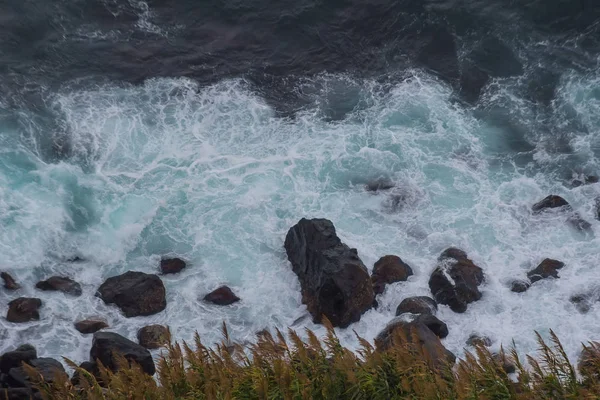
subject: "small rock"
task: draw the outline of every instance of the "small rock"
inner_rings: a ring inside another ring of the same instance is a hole
[[[449,333],[447,325],[435,316],[431,314],[420,314],[415,320],[416,322],[421,323],[428,327],[435,335],[442,339],[448,336]]]
[[[174,258],[172,259],[165,259],[161,260],[160,267],[163,274],[171,274],[178,273],[186,267],[186,262],[178,258]]]
[[[236,302],[240,301],[240,298],[236,296],[228,286],[222,286],[203,297],[205,298],[203,300],[213,303],[217,305],[221,305],[223,306],[232,304]]]
[[[503,369],[507,374],[511,374],[516,372],[516,366],[509,358],[504,355],[499,353],[494,353],[493,356],[494,360],[496,360],[501,365]]]
[[[429,282],[429,286],[434,298],[438,304],[444,304],[449,305],[454,312],[461,313],[465,312],[469,303],[479,300],[483,296],[478,288],[483,283],[484,279],[483,270],[472,262],[467,256],[464,251],[454,248],[449,248],[442,253],[438,259],[438,265],[431,275]]]
[[[563,207],[567,210],[571,210],[571,206],[566,200],[559,196],[555,195],[550,195],[539,202],[533,205],[532,210],[536,213],[540,212],[546,209],[559,208]]]
[[[97,295],[107,304],[116,304],[123,312],[126,317],[145,316],[152,315],[162,311],[166,308],[166,291],[163,283],[157,275],[138,272],[130,271],[120,275],[109,278],[99,287]]]
[[[413,272],[410,266],[404,262],[399,257],[392,255],[386,255],[377,261],[374,266],[372,275],[373,289],[375,294],[382,294],[387,283],[389,284],[401,281],[406,281],[409,276],[413,275]]]
[[[59,291],[75,296],[81,296],[82,290],[80,284],[73,280],[69,278],[65,277],[54,276],[44,281],[41,281],[36,284],[36,288],[45,291]]]
[[[571,181],[573,187],[577,187],[585,185],[598,183],[600,181],[598,176],[590,175],[584,175],[576,178]]]
[[[555,278],[559,278],[558,270],[564,267],[564,263],[556,260],[550,259],[546,259],[533,270],[529,271],[527,275],[531,282],[534,283],[540,280],[545,279],[551,277]]]
[[[474,347],[481,346],[488,347],[492,345],[492,342],[490,338],[486,336],[481,336],[477,334],[471,334],[467,340],[466,345]]]
[[[9,322],[22,323],[40,319],[39,309],[42,305],[42,301],[38,298],[30,298],[20,297],[8,303],[9,309],[6,317]]]
[[[89,319],[85,320],[79,321],[75,323],[75,327],[80,333],[85,334],[89,334],[94,333],[102,329],[110,327],[109,326],[106,320],[100,319]]]
[[[92,345],[90,352],[90,361],[95,362],[99,360],[105,367],[114,372],[118,370],[117,362],[114,354],[120,354],[126,358],[129,362],[134,362],[140,365],[143,371],[150,375],[154,375],[155,371],[155,364],[149,351],[143,347],[131,341],[120,335],[110,332],[98,332],[94,334]]]
[[[4,282],[4,287],[9,290],[16,290],[20,288],[20,285],[16,283],[15,279],[8,273],[6,272],[1,272],[0,274],[0,278],[2,278]]]
[[[396,316],[406,313],[419,314],[428,314],[435,315],[437,312],[437,303],[432,298],[425,296],[416,296],[404,299],[396,309]]]
[[[169,332],[168,328],[162,325],[149,325],[151,326],[146,326],[140,329],[137,334],[139,344],[144,347],[148,349],[156,349],[161,347],[167,344],[169,340]]]
[[[522,293],[526,291],[530,287],[530,283],[526,281],[522,280],[516,280],[518,281],[513,281],[511,285],[511,291],[517,293]]]
[[[393,188],[396,186],[390,180],[384,179],[375,179],[377,180],[370,181],[365,185],[365,189],[370,192],[375,192],[388,190]]]
[[[20,367],[23,362],[30,364],[32,360],[37,358],[37,353],[36,348],[28,344],[26,344],[18,347],[16,350],[8,352],[4,354],[0,357],[0,373],[4,374],[8,373],[10,369]]]

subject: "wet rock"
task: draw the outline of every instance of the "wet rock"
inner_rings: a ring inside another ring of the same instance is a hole
[[[587,313],[590,309],[593,303],[589,297],[590,296],[584,295],[575,295],[571,297],[570,296],[570,300],[575,306],[579,312],[583,313]]]
[[[578,364],[578,370],[583,374],[600,378],[598,375],[598,368],[597,364],[600,357],[600,343],[596,342],[592,342],[585,345],[579,357]]]
[[[471,334],[465,343],[469,346],[475,347],[479,346],[488,347],[492,345],[492,342],[490,338],[486,336],[482,336],[478,334]]]
[[[32,360],[37,358],[37,353],[35,347],[28,344],[26,344],[18,347],[16,350],[5,353],[0,357],[0,373],[4,374],[8,373],[10,369],[20,367],[23,362],[30,364]]]
[[[585,185],[594,184],[599,182],[599,178],[598,176],[590,175],[584,175],[577,177],[572,180],[571,183],[573,187],[577,187]]]
[[[374,192],[383,191],[389,190],[395,187],[394,183],[389,180],[385,179],[375,179],[377,180],[370,181],[365,185],[365,189],[370,192]]]
[[[186,262],[178,258],[174,258],[172,259],[165,259],[161,260],[160,267],[163,274],[171,274],[178,273],[186,267]]]
[[[453,33],[447,28],[443,26],[432,26],[424,29],[420,36],[427,42],[417,55],[417,61],[421,64],[447,81],[452,83],[458,81],[459,75],[459,71],[456,42]]]
[[[431,314],[421,314],[414,320],[418,323],[421,323],[428,327],[434,334],[440,338],[444,338],[448,336],[449,332],[446,324],[435,316]]]
[[[378,351],[385,351],[396,346],[401,346],[405,339],[410,343],[419,344],[422,349],[429,355],[434,366],[441,366],[445,361],[453,365],[456,359],[455,355],[445,348],[440,341],[439,337],[434,334],[426,325],[417,321],[408,321],[402,317],[396,317],[381,331],[375,339],[375,346]]]
[[[31,389],[25,388],[0,388],[0,399],[5,400],[25,400],[38,399],[34,395]]]
[[[517,280],[512,282],[511,287],[511,291],[517,293],[522,293],[526,291],[530,287],[530,283],[527,281],[521,280]]]
[[[96,378],[96,380],[102,387],[103,383],[100,374],[99,365],[95,362],[83,361],[78,367],[86,371]],[[77,370],[73,374],[71,382],[74,386],[79,385],[84,378],[81,376],[84,375]]]
[[[110,332],[98,332],[94,334],[92,346],[90,353],[90,361],[95,362],[99,360],[105,367],[112,371],[118,371],[118,366],[115,354],[119,354],[125,357],[130,363],[133,362],[139,364],[143,371],[150,375],[155,374],[155,364],[149,351],[143,347],[118,334]]]
[[[461,66],[460,86],[459,90],[462,98],[469,103],[475,103],[479,98],[483,89],[488,83],[490,79],[489,75],[471,61],[467,60]]]
[[[438,304],[444,304],[449,305],[452,310],[459,313],[465,312],[469,303],[479,300],[483,296],[478,288],[484,282],[484,277],[482,269],[476,265],[469,259],[464,251],[454,248],[449,248],[442,253],[438,260],[438,265],[431,275],[429,282],[429,286],[434,298]]]
[[[595,200],[595,218],[596,220],[600,220],[600,197],[597,197]]]
[[[109,326],[106,320],[100,319],[89,319],[85,320],[79,321],[75,323],[75,328],[81,333],[85,334],[89,334],[94,333],[102,329],[110,327]]]
[[[22,323],[40,319],[39,309],[42,305],[42,301],[38,298],[30,298],[20,297],[8,303],[9,309],[6,317],[9,322]]]
[[[218,305],[222,305],[223,306],[232,304],[240,301],[240,298],[235,295],[231,289],[227,286],[222,286],[217,289],[206,295],[205,295],[203,299],[208,302]]]
[[[109,278],[99,287],[97,295],[107,304],[115,304],[120,308],[126,317],[145,316],[151,315],[163,311],[166,307],[166,291],[163,283],[157,275],[138,272],[130,271],[120,275]]]
[[[15,279],[8,273],[6,272],[1,272],[0,274],[0,278],[2,279],[4,283],[4,287],[9,290],[18,290],[20,287],[20,285],[16,283]]]
[[[59,361],[51,358],[37,358],[28,363],[35,368],[42,377],[45,382],[51,383],[56,381],[57,376],[62,374],[66,379],[67,375],[63,366]],[[29,377],[22,366],[10,369],[7,380],[7,384],[11,387],[31,387]]]
[[[137,335],[139,344],[144,347],[148,349],[156,349],[161,347],[167,344],[169,340],[169,331],[167,327],[162,325],[150,325],[142,328],[138,331]]]
[[[416,296],[404,299],[396,309],[396,316],[406,313],[419,314],[428,314],[435,315],[437,312],[437,303],[432,298],[425,296]]]
[[[320,322],[324,314],[334,326],[346,327],[353,322],[358,321],[363,313],[372,307],[374,298],[373,288],[367,269],[359,257],[356,249],[351,249],[340,240],[331,221],[324,219],[316,219],[308,220],[303,218],[300,222],[290,229],[285,240],[285,247],[289,261],[301,284],[303,300],[316,323]]]
[[[399,257],[392,255],[386,255],[378,260],[374,265],[372,277],[373,289],[375,294],[382,294],[387,283],[389,284],[401,281],[406,281],[409,276],[413,275],[413,272],[410,266],[404,262]]]
[[[80,284],[73,280],[69,278],[65,277],[54,276],[44,281],[41,281],[36,284],[36,288],[45,291],[59,291],[75,296],[79,296],[82,294],[82,290]]]
[[[558,270],[564,267],[564,263],[556,260],[550,259],[545,259],[533,270],[529,271],[527,275],[531,282],[534,283],[540,280],[545,279],[551,277],[555,278],[559,278]]]
[[[582,232],[590,232],[592,231],[592,227],[590,223],[585,220],[577,213],[573,213],[568,217],[567,221],[572,227]]]
[[[511,374],[516,372],[516,365],[511,361],[509,357],[502,353],[496,353],[492,355],[493,359],[501,365],[503,369],[507,374]]]
[[[504,77],[517,76],[523,74],[523,69],[522,64],[510,48],[499,39],[494,37],[486,37],[481,42],[467,57],[480,69],[491,77]]]
[[[559,208],[563,208],[566,210],[572,210],[571,206],[566,200],[559,196],[555,195],[550,195],[545,198],[532,206],[533,213],[538,213],[544,210],[551,209]]]

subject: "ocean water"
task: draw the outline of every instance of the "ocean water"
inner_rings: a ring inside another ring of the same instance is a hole
[[[356,347],[354,331],[370,341],[392,319],[399,301],[412,295],[429,295],[428,280],[440,252],[451,245],[462,248],[485,272],[483,298],[460,315],[441,305],[438,317],[448,324],[450,333],[443,345],[460,356],[464,354],[465,341],[473,332],[490,336],[494,349],[514,343],[521,354],[536,352],[534,330],[546,337],[553,328],[574,360],[585,342],[600,339],[600,303],[582,315],[568,299],[573,295],[600,289],[600,222],[595,219],[595,200],[600,194],[598,183],[575,187],[569,181],[578,175],[600,173],[600,75],[595,44],[589,42],[599,23],[574,17],[575,28],[529,20],[526,6],[520,15],[524,22],[511,30],[507,45],[525,68],[519,75],[491,77],[474,103],[463,100],[455,81],[425,65],[413,65],[411,52],[390,58],[386,52],[396,41],[393,23],[385,36],[373,35],[358,59],[384,54],[364,70],[342,66],[341,54],[356,48],[329,49],[329,59],[321,60],[323,50],[296,43],[299,63],[289,65],[287,37],[275,40],[261,31],[239,43],[244,32],[262,19],[272,22],[274,10],[238,10],[238,22],[227,21],[207,3],[199,8],[181,3],[168,14],[162,2],[61,2],[63,9],[44,12],[57,17],[26,40],[21,28],[27,23],[40,28],[36,13],[23,23],[14,4],[3,29],[13,33],[0,47],[3,59],[0,106],[0,269],[9,271],[23,287],[17,294],[0,289],[0,303],[5,305],[18,295],[42,298],[41,321],[15,325],[0,318],[0,353],[24,343],[34,344],[41,356],[87,360],[92,337],[79,334],[72,323],[91,316],[106,317],[112,330],[134,340],[138,328],[153,323],[168,324],[176,340],[190,340],[197,331],[206,344],[220,341],[220,325],[225,322],[234,341],[251,341],[262,328],[325,331],[311,322],[301,301],[300,287],[283,250],[284,234],[302,217],[330,218],[343,241],[356,249],[369,270],[381,255],[397,254],[416,271],[408,281],[389,285],[378,304],[348,329],[336,331],[346,345]],[[93,295],[104,279],[129,270],[157,273],[160,257],[177,256],[189,262],[183,273],[161,277],[167,289],[167,310],[156,315],[128,319]],[[474,1],[459,18],[436,2],[435,14],[446,11],[457,45],[457,61],[466,60],[478,28],[467,23],[470,15],[503,17]],[[561,214],[535,216],[530,206],[550,194],[562,195],[592,227],[593,234],[572,229]],[[559,279],[541,280],[521,295],[510,292],[510,281],[521,278],[546,257],[565,262]],[[34,290],[35,282],[55,274],[70,276],[84,286],[80,298]],[[292,24],[281,13],[272,32],[309,28],[295,21],[335,14],[337,8],[322,10],[308,2],[305,9],[293,10]],[[221,284],[228,284],[243,301],[228,307],[211,306],[198,299]],[[368,193],[364,184],[375,179],[391,180],[396,186],[390,192]],[[345,28],[350,38],[370,37],[351,17]],[[182,15],[186,10],[207,20],[199,26]],[[277,43],[269,57],[254,43]],[[179,54],[192,41],[198,58]],[[258,73],[253,62],[264,62],[272,60]],[[328,30],[326,21],[315,25],[321,33]],[[313,58],[318,61],[309,66],[299,61]],[[505,67],[490,54],[491,63]]]

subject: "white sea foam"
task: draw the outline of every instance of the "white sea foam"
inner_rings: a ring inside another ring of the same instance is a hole
[[[138,87],[102,86],[85,91],[66,88],[49,100],[63,120],[73,154],[61,163],[46,164],[19,143],[17,133],[0,129],[3,146],[0,164],[0,232],[1,268],[10,270],[25,288],[18,294],[42,297],[41,322],[17,325],[0,320],[0,353],[26,341],[35,344],[43,356],[86,360],[92,337],[80,335],[73,327],[74,320],[97,315],[108,317],[111,329],[133,339],[138,328],[151,323],[169,324],[176,339],[190,339],[196,330],[207,344],[220,340],[219,326],[225,321],[234,340],[249,340],[262,328],[286,328],[307,313],[301,301],[299,284],[286,259],[283,242],[287,230],[302,217],[325,217],[333,221],[342,240],[356,249],[369,269],[380,256],[396,253],[416,271],[409,281],[388,286],[377,310],[368,311],[359,322],[338,333],[346,344],[356,346],[353,330],[370,341],[393,318],[396,307],[404,297],[429,294],[428,279],[442,250],[450,246],[461,247],[486,273],[483,297],[462,315],[440,306],[439,317],[450,326],[445,345],[460,356],[466,339],[474,332],[491,336],[495,348],[515,342],[521,353],[536,350],[534,329],[546,337],[551,327],[561,337],[569,354],[575,358],[582,342],[600,338],[599,304],[583,315],[568,300],[598,283],[599,237],[589,238],[566,227],[563,216],[532,216],[531,205],[552,192],[564,196],[597,232],[600,227],[593,217],[593,200],[599,190],[595,185],[568,190],[541,166],[538,174],[525,174],[505,148],[502,128],[486,124],[454,102],[450,88],[417,72],[413,77],[390,87],[341,76],[321,76],[314,82],[316,103],[293,118],[282,118],[242,80],[228,80],[206,88],[184,79],[153,79]],[[93,296],[97,288],[108,277],[130,270],[156,272],[162,255],[177,255],[187,260],[189,267],[178,275],[164,276],[168,299],[167,310],[154,316],[128,319]],[[561,85],[559,100],[584,114],[588,135],[575,138],[576,148],[587,154],[597,147],[599,123],[593,115],[598,99],[582,77]],[[523,295],[510,292],[510,280],[523,277],[546,256],[566,262],[559,279],[537,282]],[[83,284],[84,295],[76,299],[60,294],[34,291],[35,281],[53,274],[67,274]],[[210,306],[197,299],[223,283],[231,286],[243,301],[229,307]],[[364,182],[383,175],[398,184],[394,192],[405,199],[396,203],[386,194],[375,195],[363,189]],[[335,97],[352,96],[346,114],[327,119],[328,108]],[[305,319],[293,326],[298,330],[305,326],[323,334],[323,328]],[[60,260],[76,254],[87,261],[69,264]],[[0,290],[0,301],[5,304],[16,295]]]

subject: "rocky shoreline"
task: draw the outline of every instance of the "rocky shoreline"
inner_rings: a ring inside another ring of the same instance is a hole
[[[376,297],[385,292],[387,285],[407,280],[414,272],[412,267],[396,255],[383,255],[373,266],[371,274],[359,256],[358,250],[348,246],[338,237],[333,223],[326,219],[302,219],[286,235],[284,246],[289,262],[300,283],[303,301],[315,323],[322,323],[325,317],[334,327],[345,328],[358,321],[365,312],[378,306]],[[436,316],[439,305],[445,305],[457,313],[464,313],[470,304],[483,298],[480,287],[486,283],[485,271],[473,262],[463,250],[450,246],[441,253],[429,280],[430,293],[400,299],[395,318],[388,323],[375,338],[375,347],[382,352],[394,345],[394,339],[399,333],[409,340],[418,340],[431,356],[434,363],[445,361],[454,363],[457,357],[444,347],[441,340],[448,336],[450,328]],[[103,317],[91,316],[86,319],[74,322],[75,328],[83,335],[93,334],[90,358],[79,366],[100,379],[98,361],[112,371],[118,370],[117,353],[138,364],[144,372],[154,375],[156,368],[149,349],[157,349],[166,345],[170,339],[168,326],[151,325],[141,328],[137,334],[137,343],[118,334],[103,330],[111,328]],[[133,271],[109,278],[99,286],[96,295],[107,304],[116,306],[125,317],[148,316],[162,312],[166,307],[166,289],[159,275]],[[27,399],[35,395],[23,366],[24,362],[37,369],[48,383],[67,372],[59,361],[49,358],[38,357],[36,349],[28,344],[24,344],[0,356],[0,391],[10,399]],[[576,229],[592,235],[591,225],[580,217],[562,197],[551,195],[532,206],[532,213],[542,217],[546,213],[564,213],[566,222]],[[516,278],[510,285],[510,290],[518,295],[540,280],[560,278],[559,270],[569,267],[562,260],[545,259],[524,278]],[[19,297],[9,301],[6,319],[14,324],[39,320],[43,301],[38,298]],[[81,285],[67,276],[53,276],[34,285],[38,290],[62,292],[74,298],[82,295]],[[203,296],[199,300],[226,307],[241,300],[228,286],[222,286]],[[160,274],[176,274],[186,268],[186,262],[178,258],[160,260]],[[587,312],[593,302],[600,300],[593,292],[573,296],[571,300],[581,312]],[[465,345],[490,347],[493,339],[472,333]],[[17,291],[21,286],[7,271],[0,274],[6,291]],[[514,371],[514,366],[504,364],[505,371]],[[79,379],[76,373],[70,380],[76,385]],[[377,186],[376,190],[385,190]]]

